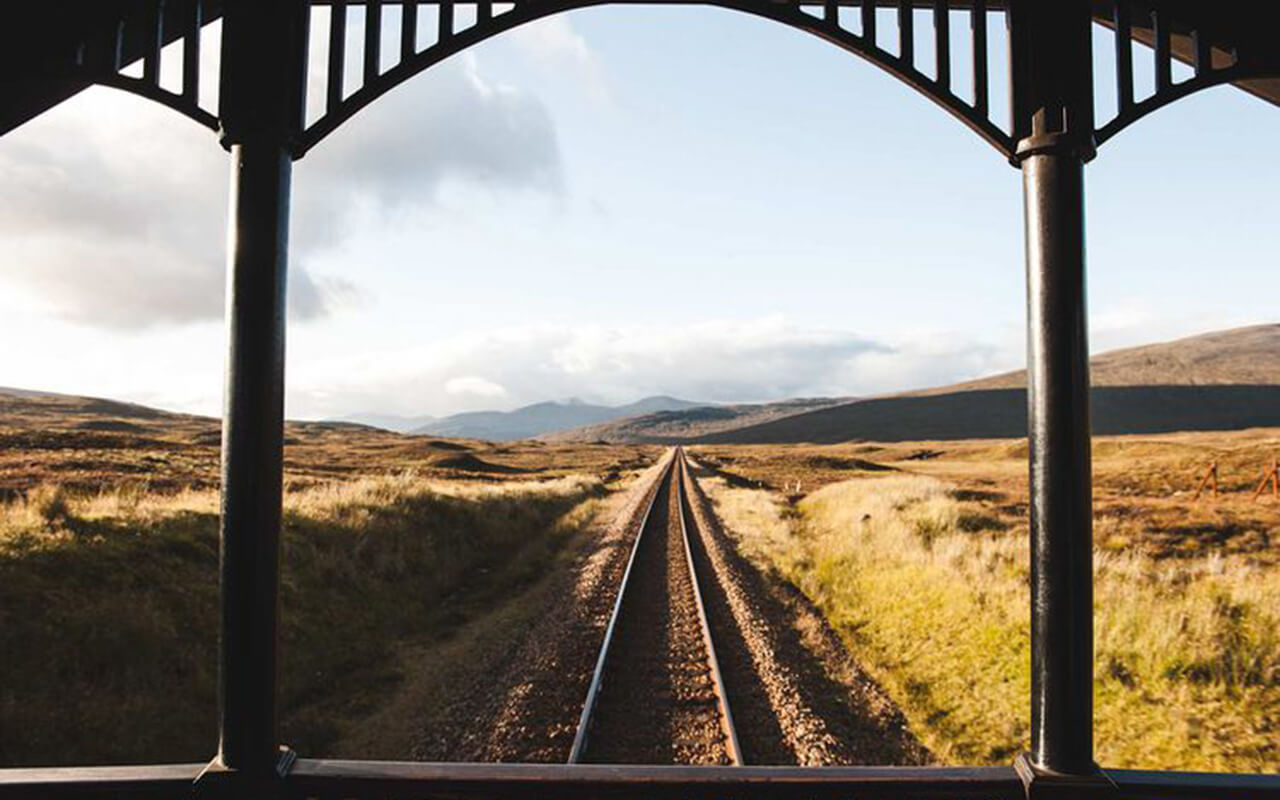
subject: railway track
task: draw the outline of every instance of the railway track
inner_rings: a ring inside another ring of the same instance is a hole
[[[648,501],[611,614],[572,745],[568,763],[616,763],[742,765],[743,759],[704,601],[703,592],[689,538],[698,535],[685,495],[687,468],[683,449],[675,448]]]

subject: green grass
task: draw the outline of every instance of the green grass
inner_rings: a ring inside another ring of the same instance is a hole
[[[748,555],[795,584],[823,610],[855,655],[902,707],[914,732],[944,763],[1001,764],[1028,746],[1029,643],[1028,558],[1026,539],[976,505],[957,500],[954,486],[940,480],[910,474],[856,479],[827,486],[792,506],[760,490],[728,487],[722,480],[705,480],[718,509]],[[1108,766],[1248,772],[1277,771],[1280,763],[1280,573],[1267,562],[1206,550],[1197,558],[1157,559],[1138,551],[1095,551],[1095,734],[1097,759]]]
[[[158,497],[128,490],[79,499],[50,489],[0,511],[0,686],[0,765],[111,763],[206,760],[216,745],[217,497],[206,491]],[[583,510],[601,490],[598,481],[577,478],[480,486],[427,481],[411,474],[315,487],[286,498],[282,586],[282,737],[306,755],[320,755],[359,718],[372,713],[402,679],[398,649],[407,642],[446,635],[480,609],[507,599],[533,580],[590,518]]]

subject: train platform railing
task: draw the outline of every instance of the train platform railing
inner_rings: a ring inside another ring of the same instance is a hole
[[[264,780],[215,772],[202,764],[18,769],[0,770],[0,800],[35,798],[82,800],[208,797],[315,798],[319,800],[477,800],[508,797],[512,800],[612,798],[619,800],[792,800],[1008,800],[1086,798],[1121,800],[1280,800],[1280,776],[1188,772],[1099,769],[1092,777],[1038,775],[1025,757],[1009,767],[815,767],[615,766],[593,765],[437,763],[283,759],[280,771]]]

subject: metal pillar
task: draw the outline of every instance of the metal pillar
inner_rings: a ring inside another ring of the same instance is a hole
[[[1086,329],[1083,166],[1079,156],[1069,153],[1035,153],[1022,162],[1025,198],[1028,300],[1028,373],[1032,619],[1032,756],[1036,765],[1058,772],[1077,773],[1092,771],[1092,661],[1091,480],[1088,353]]]
[[[1093,156],[1092,80],[1089,3],[1078,0],[1050,3],[1021,0],[1010,5],[1014,124],[1024,185],[1028,304],[1028,398],[1031,564],[1031,753],[1021,766],[1030,796],[1066,781],[1081,790],[1098,776],[1092,748],[1092,532],[1089,388],[1085,277],[1084,162]]]
[[[268,773],[274,769],[276,754],[277,597],[282,491],[284,363],[287,242],[291,156],[278,144],[251,140],[233,146],[227,290],[228,343],[222,452],[220,731],[219,759],[225,767],[253,773]]]
[[[237,797],[270,795],[269,783],[280,774],[276,719],[278,597],[282,487],[287,255],[292,144],[300,127],[306,5],[298,0],[235,0],[226,4],[224,15],[220,113],[224,144],[231,152],[231,191],[228,236],[227,314],[228,336],[222,451],[219,719],[220,735],[218,754],[208,773],[211,782],[230,780]]]

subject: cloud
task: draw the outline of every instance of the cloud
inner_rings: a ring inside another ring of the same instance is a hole
[[[210,134],[154,103],[111,90],[90,89],[0,140],[0,252],[4,252],[0,281],[47,312],[81,324],[117,329],[135,329],[220,319],[223,311],[228,174],[227,157]],[[339,278],[311,273],[307,262],[365,219],[363,214],[432,204],[442,183],[457,179],[502,189],[525,188],[554,192],[561,186],[561,164],[554,123],[541,101],[526,92],[485,82],[474,59],[457,59],[441,65],[363,112],[295,167],[294,226],[291,235],[290,311],[295,320],[319,319],[360,301],[360,288]]]
[[[528,52],[536,57],[554,61],[567,62],[575,66],[583,66],[596,63],[596,56],[583,37],[574,30],[568,17],[561,15],[554,15],[523,25],[512,33],[512,38]]]
[[[473,55],[467,54],[438,65],[376,101],[319,144],[295,169],[295,227],[305,247],[320,248],[334,244],[362,221],[431,206],[449,181],[463,181],[498,191],[530,190],[555,195],[563,190],[563,166],[555,124],[546,106],[536,96],[516,88],[492,83],[484,78]]]
[[[507,394],[506,389],[501,385],[477,376],[461,376],[446,380],[444,384],[444,391],[451,395],[473,395],[478,397],[489,398],[501,397]]]
[[[606,75],[597,53],[590,47],[585,38],[574,29],[569,16],[557,14],[518,27],[510,34],[512,41],[538,65],[581,82],[594,99],[608,101],[610,97]]]
[[[774,316],[745,321],[717,320],[677,326],[582,326],[542,325],[460,333],[449,338],[381,354],[379,359],[353,358],[309,359],[291,373],[290,413],[299,416],[331,416],[371,410],[407,414],[443,414],[500,407],[511,408],[544,400],[575,396],[606,403],[629,402],[647,395],[666,394],[707,402],[765,401],[790,397],[863,395],[947,383],[1018,365],[1018,353],[946,332],[915,334],[895,340],[875,340],[848,331],[814,330]]]

